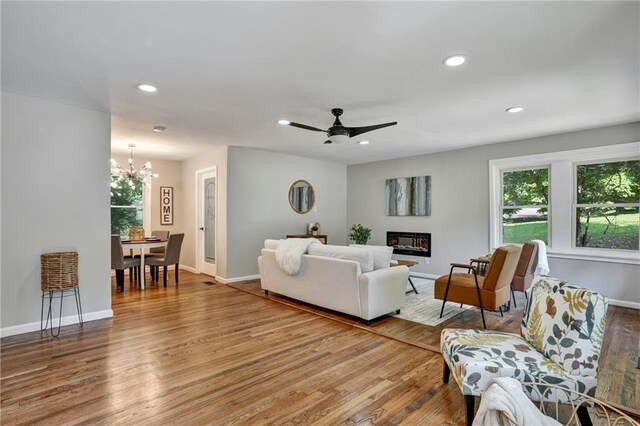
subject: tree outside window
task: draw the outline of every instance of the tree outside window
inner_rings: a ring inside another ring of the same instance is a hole
[[[128,182],[121,181],[117,178],[112,177],[111,186],[111,233],[123,236],[128,236],[130,226],[142,226],[143,222],[143,183],[137,179],[133,181],[133,186],[129,185]]]
[[[524,243],[533,239],[539,239],[548,244],[549,238],[549,167],[522,170],[506,171],[502,172],[502,243]]]
[[[576,232],[575,247],[585,247],[625,250],[639,250],[640,220],[640,160],[635,160],[591,164],[576,165],[576,193],[575,216]]]

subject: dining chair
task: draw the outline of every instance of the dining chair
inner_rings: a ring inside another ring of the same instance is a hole
[[[175,269],[174,273],[176,286],[179,282],[179,263],[181,247],[185,233],[180,233],[178,234],[171,234],[169,237],[164,256],[156,256],[152,257],[147,260],[145,258],[145,264],[149,265],[152,278],[156,281],[158,280],[159,272],[159,267],[163,265],[163,283],[165,288],[167,285],[167,273],[169,265],[175,265]]]
[[[480,276],[475,266],[463,263],[451,263],[450,273],[435,279],[434,298],[443,300],[440,317],[442,317],[446,303],[453,302],[476,306],[480,308],[483,325],[486,330],[486,324],[484,314],[485,309],[499,310],[503,316],[502,306],[507,304],[510,300],[510,287],[521,251],[520,247],[513,245],[498,248],[493,254],[485,276]],[[453,273],[455,268],[466,269],[473,273]]]
[[[116,283],[120,290],[124,292],[124,273],[125,269],[129,269],[130,277],[130,283],[134,280],[139,283],[140,259],[128,256],[124,256],[120,235],[115,234],[111,236],[111,268],[115,270],[116,276]]]
[[[156,237],[161,240],[165,240],[169,239],[170,231],[160,230],[156,230],[151,232],[151,237]],[[151,256],[164,255],[165,251],[165,247],[154,247],[156,248],[151,248],[149,249],[150,253],[144,256]]]

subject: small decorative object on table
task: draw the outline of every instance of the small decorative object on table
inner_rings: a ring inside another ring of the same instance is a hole
[[[310,228],[312,235],[316,236],[317,235],[318,235],[320,230],[320,226],[319,222],[315,222],[317,223],[312,224]]]
[[[141,241],[145,239],[144,234],[144,228],[141,226],[131,226],[129,229],[129,239],[132,241]]]
[[[369,240],[370,240],[371,236],[371,232],[372,232],[370,228],[364,227],[360,224],[353,224],[350,229],[349,236],[348,234],[349,240],[353,241],[357,244],[366,245]]]
[[[78,252],[54,252],[52,253],[46,253],[41,255],[41,288],[42,292],[41,313],[41,331],[46,331],[48,325],[51,324],[50,334],[56,338],[60,333],[62,314],[63,297],[74,295],[78,314],[79,323],[82,328],[83,322],[82,312],[78,282]],[[60,298],[60,313],[57,333],[54,335],[53,327],[52,301],[56,292],[61,293],[56,298]],[[44,315],[44,305],[46,294],[48,292],[49,304],[46,321],[43,327]],[[65,295],[65,291],[74,292]]]

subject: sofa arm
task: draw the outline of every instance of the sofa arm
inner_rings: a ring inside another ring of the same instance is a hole
[[[405,295],[406,287],[409,275],[409,268],[405,266],[396,266],[360,274],[359,279],[360,309],[362,318],[368,320],[393,312],[402,308],[405,303]]]

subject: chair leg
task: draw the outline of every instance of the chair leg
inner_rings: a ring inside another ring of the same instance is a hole
[[[525,298],[528,302],[528,298],[527,291],[524,291]]]
[[[134,268],[129,268],[129,284],[132,284],[133,282],[134,272]]]
[[[446,289],[445,288],[445,293],[442,305],[440,314],[440,318],[442,318],[443,314],[447,299],[449,289],[450,285],[451,278],[453,270],[453,266],[450,271]]]
[[[511,291],[511,293],[513,298],[514,306],[514,308],[517,308],[517,306],[515,292],[512,286]]]
[[[269,294],[269,290],[264,290],[265,297],[266,296],[270,295]]]
[[[450,375],[450,369],[446,361],[444,361],[443,368],[443,382],[444,384],[448,384],[449,383]]]
[[[500,305],[499,310],[501,317],[505,316],[503,314],[502,305],[501,307]]]
[[[175,280],[176,286],[179,282],[179,265],[177,262],[175,265],[175,269],[174,273],[175,277]]]
[[[484,329],[486,329],[486,324],[484,314],[484,310],[482,300],[481,293],[477,279],[477,276],[475,276],[475,280],[477,296],[479,305],[481,311],[481,315]]]
[[[466,411],[466,425],[468,426],[472,426],[473,420],[475,416],[475,397],[472,395],[465,395]]]
[[[167,287],[167,265],[163,266],[163,283],[164,287]]]
[[[592,422],[589,415],[587,407],[583,406],[579,406],[577,410],[577,415],[581,425],[584,426],[592,426]]]

